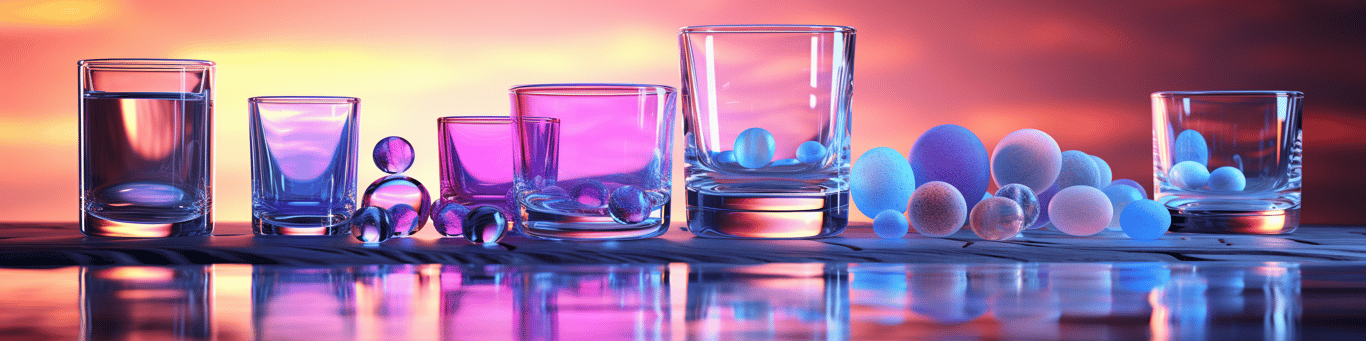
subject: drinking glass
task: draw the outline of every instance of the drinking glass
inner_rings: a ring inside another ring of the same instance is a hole
[[[490,205],[499,209],[514,226],[522,221],[513,189],[514,179],[514,146],[516,133],[512,126],[513,118],[505,116],[464,116],[460,117],[443,117],[438,119],[439,131],[440,193],[441,203],[438,208],[450,203],[462,204],[472,209],[475,205]],[[553,118],[527,117],[521,121],[527,133],[537,137],[532,140],[541,142],[530,144],[534,155],[552,154],[559,121]],[[554,173],[555,164],[552,159],[532,157],[528,160],[540,161],[535,165],[527,168],[539,169],[538,174]],[[448,228],[443,234],[450,236],[460,236],[460,228]]]
[[[524,124],[514,124],[518,136],[515,169],[515,190],[521,213],[520,232],[532,238],[566,240],[637,239],[657,236],[667,231],[670,213],[671,139],[675,104],[675,90],[669,86],[629,84],[548,84],[518,86],[511,89],[513,118],[524,123],[531,117],[547,117],[559,120],[559,132],[555,149],[545,149],[545,135],[537,133]]]
[[[855,31],[849,27],[769,25],[763,26],[689,26],[680,30],[685,122],[688,229],[698,236],[729,238],[810,238],[834,236],[846,229],[849,206],[850,103]]]
[[[214,63],[210,61],[167,59],[93,59],[79,61],[80,98],[79,133],[81,232],[89,236],[139,237],[204,236],[211,234],[213,225],[212,212],[213,180],[212,149]]]
[[[1291,233],[1298,227],[1301,207],[1302,151],[1301,109],[1303,93],[1293,91],[1196,91],[1192,92],[1157,92],[1152,94],[1154,159],[1154,197],[1165,204],[1173,216],[1172,230],[1186,232],[1269,234]]]
[[[351,232],[347,223],[356,208],[358,133],[358,111],[359,99],[350,97],[296,96],[268,96],[250,98],[250,128],[253,207],[253,231],[258,235],[337,235]]]

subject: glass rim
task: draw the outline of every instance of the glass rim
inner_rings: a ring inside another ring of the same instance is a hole
[[[217,63],[207,60],[185,59],[130,58],[105,58],[103,59],[87,59],[78,61],[78,66],[85,68],[134,70],[141,69],[205,69],[214,67]]]
[[[1217,90],[1215,91],[1161,91],[1152,93],[1150,97],[1157,98],[1184,97],[1282,97],[1294,97],[1298,98],[1303,97],[1303,93],[1299,91],[1271,90]]]
[[[655,89],[663,89],[654,94],[676,94],[676,89],[670,86],[649,84],[621,83],[562,83],[560,84],[539,84],[519,85],[511,87],[508,92],[519,95],[543,95],[596,96],[639,95],[642,90]]]
[[[850,26],[830,25],[809,25],[787,24],[762,24],[758,25],[709,25],[687,26],[679,29],[680,33],[684,34],[695,33],[846,33],[853,34],[857,31]]]
[[[256,96],[248,99],[250,103],[281,104],[357,104],[360,100],[360,98],[340,96]]]
[[[509,116],[447,116],[438,118],[438,123],[445,124],[510,124],[518,118]],[[522,121],[530,121],[536,123],[557,123],[561,120],[557,118],[545,117],[522,117]]]

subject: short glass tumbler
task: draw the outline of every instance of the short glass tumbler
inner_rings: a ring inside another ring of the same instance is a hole
[[[1268,234],[1292,233],[1299,225],[1301,204],[1302,154],[1302,93],[1293,91],[1201,91],[1197,92],[1153,92],[1154,197],[1165,204],[1173,216],[1171,230],[1185,232]]]
[[[81,230],[87,236],[140,237],[206,236],[212,233],[213,161],[213,90],[215,64],[211,61],[159,59],[96,59],[79,61],[80,100],[79,109],[79,154]]]
[[[467,206],[469,210],[481,205],[488,205],[499,208],[514,226],[522,221],[514,190],[514,148],[517,142],[516,133],[512,126],[513,118],[505,116],[465,116],[460,117],[443,117],[438,119],[439,133],[440,194],[441,206],[453,203]],[[529,147],[535,148],[533,155],[552,154],[559,121],[552,118],[525,117],[522,121],[526,127],[525,131],[535,137]],[[545,163],[554,159],[532,157],[538,163],[527,168],[541,169],[541,173],[554,173],[555,163]],[[442,233],[448,236],[459,236],[461,229],[457,226]]]
[[[358,146],[358,98],[349,97],[289,96],[272,96],[250,98],[250,127],[252,183],[253,231],[258,235],[337,235],[350,233],[348,220],[356,209]]]
[[[669,86],[626,84],[551,84],[518,86],[511,89],[513,117],[523,123],[534,117],[553,118],[559,120],[559,132],[554,149],[546,149],[545,135],[532,130],[533,125],[516,124],[517,137],[515,175],[517,198],[521,208],[520,233],[533,238],[564,240],[603,240],[648,238],[660,235],[667,231],[670,216],[671,146],[675,106],[675,90]]]
[[[850,106],[855,30],[840,26],[697,26],[680,29],[683,81],[683,103],[685,118],[688,229],[698,236],[728,238],[817,238],[837,235],[846,228],[849,208],[850,129]]]

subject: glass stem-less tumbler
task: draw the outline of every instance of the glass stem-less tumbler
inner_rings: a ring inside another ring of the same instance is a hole
[[[520,224],[521,218],[514,192],[514,148],[518,141],[516,133],[512,126],[513,118],[505,116],[454,116],[439,118],[440,192],[441,205],[452,204],[464,205],[468,210],[480,205],[491,205],[501,210],[511,224]],[[543,156],[554,154],[556,135],[558,131],[558,119],[527,117],[522,119],[526,133],[536,137],[528,146],[535,147],[530,152],[534,165],[528,163],[527,168],[534,168],[537,174],[553,174],[556,161]],[[460,229],[447,229],[443,234],[449,236],[458,236]]]
[[[1298,227],[1301,207],[1302,151],[1302,93],[1293,91],[1200,91],[1196,92],[1153,92],[1154,197],[1165,204],[1173,216],[1172,231],[1187,232],[1270,234],[1291,233]]]
[[[817,238],[837,235],[846,228],[849,206],[850,103],[855,31],[843,26],[768,26],[696,26],[680,30],[685,121],[688,230],[699,236],[727,238]]]
[[[94,59],[79,61],[80,98],[79,130],[81,231],[87,236],[140,237],[205,236],[212,233],[213,159],[213,106],[214,62],[198,60],[146,59]]]
[[[337,235],[351,232],[347,222],[356,209],[358,141],[358,113],[359,99],[350,97],[294,96],[271,96],[250,98],[250,132],[251,150],[253,231],[258,235]]]

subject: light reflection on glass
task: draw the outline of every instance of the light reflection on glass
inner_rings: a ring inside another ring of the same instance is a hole
[[[212,275],[211,266],[191,267],[83,267],[80,275],[81,329],[82,340],[160,340],[164,339],[207,340],[213,337],[212,309],[214,304],[211,292]]]

